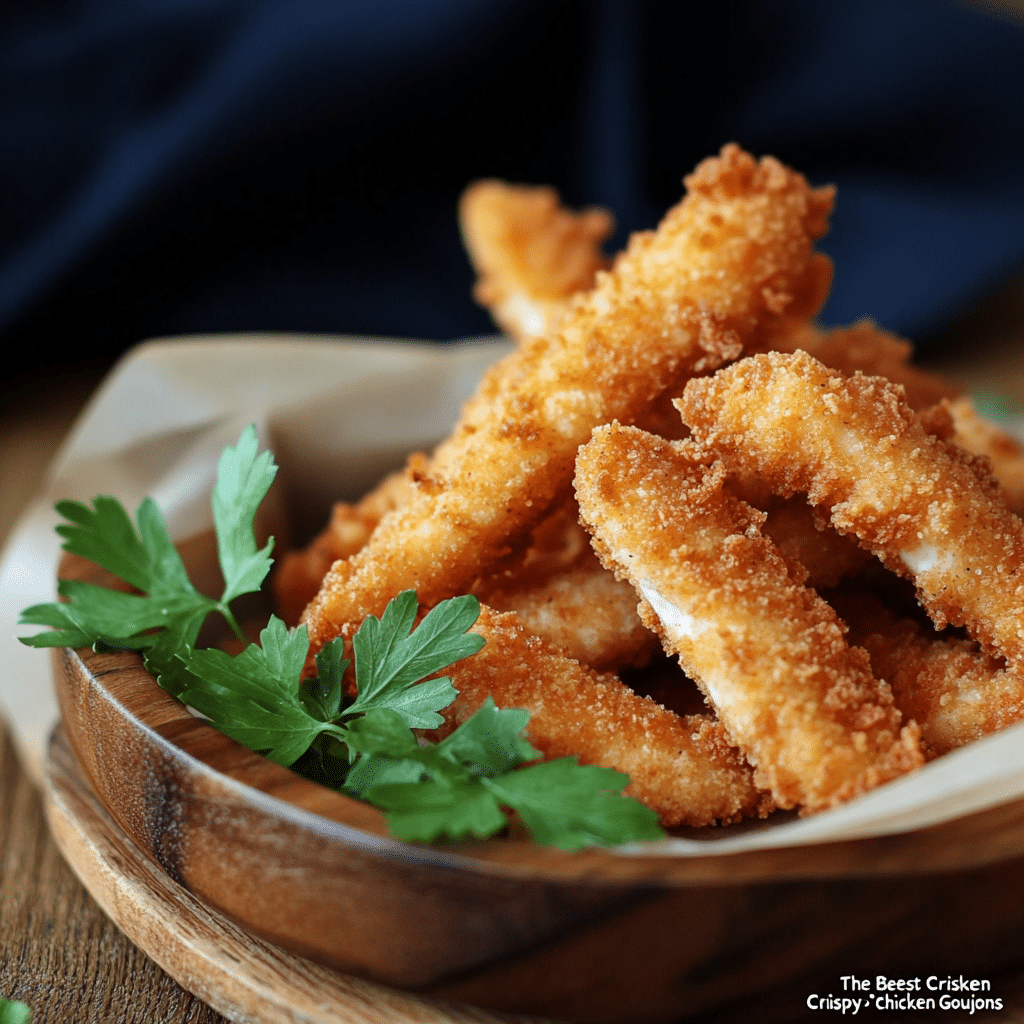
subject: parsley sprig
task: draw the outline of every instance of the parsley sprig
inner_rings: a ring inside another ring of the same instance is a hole
[[[96,497],[91,507],[70,501],[56,505],[67,522],[57,527],[66,550],[95,562],[141,593],[125,593],[74,580],[59,581],[63,603],[36,605],[23,611],[22,623],[52,627],[49,631],[21,640],[32,647],[65,646],[139,650],[162,687],[204,716],[222,732],[272,761],[382,808],[393,835],[410,842],[485,838],[506,829],[513,810],[537,841],[569,849],[658,838],[663,834],[652,811],[621,793],[629,777],[611,769],[578,765],[574,757],[543,761],[527,739],[528,713],[521,709],[498,709],[491,700],[438,744],[425,743],[414,730],[430,730],[444,723],[440,712],[458,696],[443,669],[479,651],[484,638],[469,632],[480,610],[472,595],[441,602],[417,622],[418,604],[413,590],[397,595],[379,618],[368,615],[353,638],[351,664],[340,638],[325,645],[315,658],[317,676],[303,680],[310,642],[305,625],[290,629],[273,615],[255,643],[234,657],[217,648],[196,649],[201,627],[210,614],[219,613],[239,639],[244,635],[229,605],[235,598],[259,590],[270,569],[273,539],[260,549],[253,532],[254,517],[277,472],[269,451],[259,454],[256,430],[250,426],[221,456],[212,503],[219,559],[225,586],[219,600],[204,596],[194,589],[155,502],[146,498],[133,521],[115,498]]]
[[[372,722],[386,715],[407,728],[435,728],[445,721],[438,712],[457,696],[448,677],[423,679],[483,647],[483,637],[465,632],[474,624],[480,607],[473,597],[449,599],[432,609],[415,632],[411,631],[417,608],[414,591],[406,591],[390,602],[381,620],[368,616],[353,639],[357,683],[368,675],[371,685],[360,687],[354,699],[346,700],[343,679],[349,665],[341,638],[329,642],[315,657],[318,675],[303,684],[302,673],[310,646],[305,625],[290,630],[274,615],[260,636],[260,645],[252,644],[234,658],[220,649],[195,650],[188,657],[189,684],[180,695],[181,700],[207,717],[221,731],[285,767],[294,764],[319,736],[332,736],[358,751],[348,740],[355,719]]]
[[[227,447],[221,455],[212,500],[220,565],[226,588],[218,601],[197,592],[169,535],[162,515],[152,498],[145,498],[137,512],[137,531],[124,507],[114,497],[97,496],[90,507],[74,501],[61,501],[54,507],[68,521],[55,527],[66,551],[93,561],[143,594],[124,593],[74,579],[59,580],[58,592],[67,602],[36,605],[22,611],[21,623],[53,627],[53,631],[21,640],[31,646],[101,647],[142,650],[147,668],[165,690],[177,696],[187,683],[185,664],[177,655],[194,647],[205,619],[218,611],[238,638],[245,639],[229,605],[238,596],[259,591],[271,565],[272,538],[258,551],[253,529],[256,512],[277,474],[270,451],[258,454],[258,439],[254,426],[245,428],[235,448]]]

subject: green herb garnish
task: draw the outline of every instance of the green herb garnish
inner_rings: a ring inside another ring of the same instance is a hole
[[[164,689],[177,696],[188,681],[179,654],[194,647],[202,625],[210,613],[219,611],[237,637],[245,638],[228,604],[236,597],[259,590],[271,566],[272,539],[259,551],[253,533],[254,517],[278,470],[269,452],[258,455],[258,438],[252,425],[243,432],[236,447],[225,449],[221,457],[212,499],[219,560],[226,587],[219,602],[200,594],[192,585],[155,502],[147,497],[137,510],[138,533],[124,507],[113,497],[95,497],[92,507],[71,501],[60,502],[54,507],[69,522],[57,526],[65,550],[95,562],[143,594],[124,593],[76,580],[59,580],[58,592],[67,602],[32,606],[22,612],[21,623],[50,626],[54,630],[21,640],[34,647],[63,646],[142,650],[148,669]]]
[[[22,1001],[0,998],[0,1024],[29,1024],[32,1017],[32,1011],[28,1004]]]
[[[652,811],[621,793],[629,777],[611,769],[579,766],[574,757],[535,763],[540,756],[524,736],[529,714],[521,709],[498,710],[491,700],[439,744],[424,743],[412,730],[437,728],[444,721],[440,713],[457,695],[443,669],[479,650],[485,640],[469,632],[480,610],[471,595],[441,602],[417,623],[416,593],[407,590],[391,601],[380,619],[369,615],[353,638],[351,667],[339,638],[316,654],[317,676],[302,680],[310,643],[305,625],[290,630],[274,615],[255,643],[233,657],[218,649],[195,649],[200,630],[209,613],[220,613],[238,638],[243,634],[229,606],[236,597],[259,590],[271,566],[272,539],[260,550],[253,534],[254,517],[277,472],[269,453],[259,454],[255,429],[251,427],[221,457],[212,503],[224,592],[216,601],[194,589],[154,501],[146,499],[137,511],[137,528],[116,499],[98,496],[91,506],[62,501],[56,508],[69,522],[58,526],[66,550],[95,562],[143,593],[127,594],[72,580],[61,580],[58,589],[67,603],[37,605],[23,611],[21,622],[52,627],[52,631],[21,639],[26,645],[138,649],[163,688],[208,718],[218,730],[279,764],[380,807],[397,838],[417,842],[489,837],[505,829],[513,809],[537,841],[569,849],[658,838],[663,834]],[[344,680],[350,666],[354,674],[354,696],[347,694]]]

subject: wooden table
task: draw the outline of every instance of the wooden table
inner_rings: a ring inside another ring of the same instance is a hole
[[[6,729],[0,735],[0,981],[0,996],[24,1000],[36,1011],[38,1021],[108,1024],[115,1021],[127,1024],[219,1024],[226,1019],[184,990],[131,944],[105,916],[61,858],[47,831],[38,792],[18,763]]]
[[[24,999],[35,1009],[37,1021],[107,1024],[116,1021],[125,1024],[214,1024],[226,1019],[181,988],[119,933],[64,864],[46,829],[39,795],[19,764],[7,730],[0,730],[0,997]],[[55,377],[28,377],[8,386],[0,412],[0,541],[5,537],[22,506],[37,488],[44,466],[107,367],[86,363]],[[926,362],[975,387],[995,387],[1024,406],[1024,280],[998,294],[943,338],[943,345]],[[886,1015],[892,1020],[952,1022],[956,1020],[1024,1022],[1024,911],[1021,907],[1020,966],[1008,974],[992,977],[993,993],[1004,999],[1004,1011],[994,1014],[916,1013]],[[793,1020],[814,1016],[802,1006],[807,993],[773,991],[764,999],[800,1008]],[[740,1014],[715,1015],[718,1021],[754,1019],[757,1010],[747,1005]]]

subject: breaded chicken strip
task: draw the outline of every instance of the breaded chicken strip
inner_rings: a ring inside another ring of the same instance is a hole
[[[410,456],[406,469],[388,475],[371,491],[356,503],[336,502],[333,506],[328,524],[304,549],[285,552],[273,578],[276,613],[289,624],[296,623],[310,600],[316,595],[330,566],[339,559],[349,558],[364,546],[384,514],[402,504],[412,491],[412,472],[426,459],[420,452]]]
[[[641,599],[641,616],[661,635],[667,651],[677,655],[685,672],[701,687],[730,736],[756,768],[755,780],[769,789],[780,807],[800,806],[805,813],[822,810],[859,795],[918,766],[923,761],[915,725],[903,726],[888,686],[873,677],[866,652],[846,645],[843,625],[832,608],[813,591],[791,578],[786,561],[760,530],[764,515],[723,490],[724,468],[700,464],[687,442],[668,442],[639,430],[613,424],[595,430],[593,440],[580,450],[575,486],[582,516],[602,561],[631,582]]]
[[[637,603],[633,589],[606,570],[589,548],[573,564],[557,572],[536,571],[514,574],[510,579],[473,591],[499,611],[515,612],[533,633],[564,649],[575,659],[592,668],[613,670],[645,665],[659,647],[657,638],[641,621],[636,610]]]
[[[922,746],[931,759],[1024,719],[1024,679],[981,651],[972,641],[939,635],[927,625],[895,614],[870,592],[851,588],[829,598],[849,625],[853,639],[868,651],[874,673],[889,682],[897,705],[906,719],[913,719],[920,726]]]
[[[788,499],[776,499],[765,503],[766,518],[762,528],[765,535],[772,540],[790,564],[794,573],[806,577],[805,583],[816,588],[833,588],[844,579],[855,575],[872,561],[872,556],[857,545],[855,541],[838,533],[826,522],[818,522],[815,511],[800,496]]]
[[[760,345],[817,309],[828,288],[832,268],[826,257],[813,252],[813,241],[824,232],[833,197],[832,189],[812,190],[803,178],[769,157],[758,162],[732,144],[689,176],[685,200],[668,213],[657,231],[636,235],[610,272],[601,276],[594,290],[578,295],[556,333],[527,343],[488,372],[452,436],[438,447],[411,500],[383,518],[367,545],[349,560],[335,563],[305,614],[313,652],[351,623],[381,612],[391,596],[413,587],[425,607],[462,592],[524,537],[558,500],[569,496],[576,452],[595,426],[615,419],[631,420],[671,386],[680,387],[688,375],[736,357],[747,343]]]
[[[915,367],[911,362],[913,351],[910,343],[877,327],[872,321],[863,320],[851,326],[823,332],[809,324],[802,325],[791,334],[777,340],[773,347],[776,351],[789,352],[800,350],[806,352],[828,367],[840,371],[848,376],[858,371],[870,376],[881,376],[904,387],[908,404],[915,410],[922,410],[944,399],[952,399],[960,394],[961,389],[941,376]]]
[[[829,368],[839,370],[847,376],[859,371],[868,376],[880,376],[904,387],[907,404],[916,412],[926,412],[941,402],[949,415],[949,429],[942,435],[968,453],[988,459],[1010,508],[1019,515],[1024,513],[1024,448],[1018,440],[978,411],[973,401],[954,383],[937,374],[917,368],[911,364],[912,348],[909,342],[881,330],[870,321],[862,321],[850,327],[821,332],[807,323],[775,344],[775,351],[805,351]]]
[[[614,674],[600,674],[584,667],[557,648],[532,635],[513,613],[498,613],[484,605],[473,629],[488,641],[480,651],[445,670],[460,695],[445,712],[449,730],[469,718],[490,695],[499,708],[526,708],[530,713],[528,739],[547,759],[576,754],[582,763],[612,767],[631,776],[627,793],[656,811],[664,825],[727,823],[749,815],[766,815],[774,806],[767,794],[757,790],[750,767],[729,742],[722,727],[709,715],[679,716],[627,688]]]
[[[576,213],[561,206],[557,192],[552,187],[515,185],[491,179],[477,182],[467,188],[460,199],[459,218],[463,241],[478,276],[473,295],[479,303],[488,309],[497,324],[515,339],[545,335],[554,329],[567,308],[569,298],[578,291],[594,287],[597,271],[607,269],[611,262],[600,249],[615,223],[609,211],[592,207]]]
[[[1024,515],[1024,448],[1018,440],[979,412],[971,399],[964,395],[949,401],[948,407],[952,420],[953,432],[950,438],[954,444],[973,455],[987,459],[1008,506],[1018,515]]]
[[[691,381],[677,406],[697,441],[726,461],[758,474],[779,494],[806,493],[811,503],[827,510],[835,527],[875,553],[892,571],[914,581],[919,600],[939,629],[951,624],[965,627],[989,654],[1006,658],[1012,671],[1024,672],[1024,629],[1020,623],[1024,597],[1024,523],[1008,509],[985,464],[929,432],[907,404],[901,388],[879,377],[838,375],[802,351],[789,355],[773,353],[749,357],[709,378]]]
[[[532,633],[567,651],[571,657],[592,668],[613,670],[645,665],[659,647],[657,637],[639,621],[634,590],[603,567],[592,550],[589,535],[578,522],[579,510],[574,499],[548,517],[535,531],[530,548],[512,566],[478,581],[472,591],[481,601],[498,611],[515,612]]]

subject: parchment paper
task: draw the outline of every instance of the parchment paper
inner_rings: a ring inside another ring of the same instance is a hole
[[[139,346],[126,355],[90,402],[49,469],[45,486],[14,527],[0,562],[0,652],[6,669],[0,677],[0,706],[11,723],[26,768],[41,779],[44,746],[57,717],[47,655],[16,642],[36,629],[16,625],[21,608],[54,599],[59,546],[53,502],[65,497],[87,502],[99,492],[116,496],[133,512],[147,493],[159,503],[177,540],[210,528],[209,498],[219,452],[253,421],[281,467],[277,497],[289,507],[300,541],[325,523],[332,500],[358,498],[386,472],[402,464],[408,451],[429,448],[446,434],[485,367],[509,350],[505,340],[490,338],[439,346],[398,340],[245,335],[156,340]],[[802,844],[909,831],[1024,797],[1024,723],[940,759],[843,807],[802,820],[771,822],[751,830],[710,829],[701,840],[673,839],[659,844],[659,852],[690,856]],[[621,850],[624,856],[645,851],[647,843]]]

